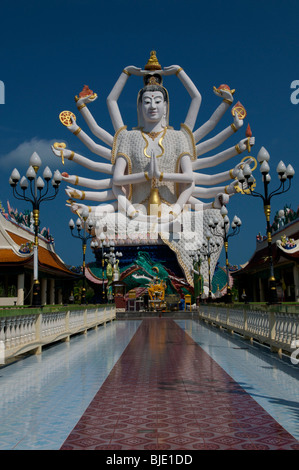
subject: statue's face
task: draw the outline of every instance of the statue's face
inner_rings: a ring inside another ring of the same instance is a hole
[[[142,101],[142,111],[143,117],[146,122],[159,122],[166,113],[166,104],[164,100],[163,94],[159,91],[148,91],[143,94]]]

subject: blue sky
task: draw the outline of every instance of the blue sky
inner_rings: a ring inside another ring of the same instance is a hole
[[[71,149],[92,157],[83,145],[59,122],[58,115],[65,108],[74,112],[85,131],[84,123],[76,111],[74,98],[86,83],[100,98],[89,107],[99,124],[111,133],[112,127],[105,101],[123,68],[128,65],[144,66],[152,49],[156,50],[161,66],[177,64],[183,67],[199,89],[203,99],[197,122],[198,126],[206,121],[219,104],[219,99],[213,93],[213,86],[226,83],[236,90],[235,101],[241,101],[248,113],[243,128],[223,145],[223,149],[235,144],[243,138],[248,122],[257,141],[251,155],[255,156],[263,145],[271,155],[272,189],[277,186],[276,166],[281,159],[287,164],[291,163],[296,171],[299,152],[299,105],[291,104],[291,83],[299,78],[299,46],[298,17],[299,4],[297,0],[276,1],[276,0],[213,2],[187,0],[183,2],[174,0],[144,2],[134,0],[105,2],[82,0],[41,2],[1,1],[0,56],[0,79],[5,83],[5,104],[0,105],[0,199],[5,207],[7,200],[21,211],[29,207],[14,198],[7,179],[15,166],[22,174],[26,172],[30,155],[37,150],[45,165],[73,174],[88,175],[77,165],[69,161],[63,166],[50,150],[51,143],[65,141]],[[256,233],[265,231],[265,220],[261,200],[243,196],[235,196],[229,203],[229,216],[239,215],[243,223],[241,231],[229,247],[230,262],[234,264],[246,263],[254,251]],[[55,238],[57,252],[67,264],[79,265],[81,261],[81,245],[69,234],[68,221],[73,216],[65,205],[66,197],[63,183],[58,198],[41,206],[41,225],[49,227]],[[168,77],[164,82],[170,94],[170,124],[177,128],[185,118],[190,99],[177,77]],[[119,102],[125,122],[129,127],[136,125],[136,94],[141,86],[140,78],[131,77]],[[297,175],[288,194],[272,199],[273,214],[288,203],[296,210],[298,205]],[[217,128],[217,133],[233,121],[228,112]],[[237,162],[236,157],[218,171],[232,168]],[[256,169],[257,189],[262,189],[260,174]],[[93,260],[90,248],[87,253],[87,261]]]

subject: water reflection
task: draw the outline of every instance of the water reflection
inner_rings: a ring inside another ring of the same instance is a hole
[[[96,330],[91,330],[85,335],[72,336],[70,342],[58,343],[44,349],[40,356],[29,356],[12,364],[1,368],[0,387],[1,396],[0,407],[0,421],[1,425],[0,442],[0,449],[59,448],[69,432],[73,428],[122,353],[141,322],[137,321],[124,322],[118,321],[100,327]]]
[[[188,320],[177,320],[177,324],[187,332],[194,340],[247,392],[276,420],[297,439],[299,439],[299,397],[298,392],[299,366],[292,364],[290,358],[281,358],[266,347],[256,344],[252,344],[236,335],[233,336],[229,333],[199,322]]]

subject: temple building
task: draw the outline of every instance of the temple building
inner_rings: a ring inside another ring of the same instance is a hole
[[[277,293],[279,302],[299,302],[299,210],[295,211],[286,206],[283,210],[277,212],[272,225],[272,252]],[[245,290],[247,300],[255,302],[262,302],[267,301],[267,288],[269,276],[268,249],[267,237],[258,234],[256,241],[256,249],[250,260],[237,271],[231,274],[236,282],[237,281],[240,299]]]
[[[32,305],[33,265],[33,252],[34,234],[30,212],[20,213],[16,210],[12,209],[9,204],[7,213],[3,207],[0,208],[0,305]],[[80,278],[79,273],[74,270],[67,267],[55,251],[53,239],[48,230],[42,228],[39,238],[38,260],[39,278],[41,289],[41,305],[69,303],[69,297],[73,289],[74,282]]]

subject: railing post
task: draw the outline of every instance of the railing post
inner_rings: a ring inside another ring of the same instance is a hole
[[[70,310],[67,310],[66,314],[65,315],[65,332],[68,333],[70,332]],[[70,334],[67,334],[67,335],[64,340],[65,342],[69,342],[70,340]]]
[[[42,350],[42,344],[41,346],[42,338],[42,333],[41,329],[43,313],[40,313],[36,315],[36,323],[35,327],[36,335],[36,342],[40,343],[40,344],[35,350],[35,354],[41,354]]]
[[[84,334],[87,334],[87,323],[88,325],[87,318],[87,309],[85,308],[83,316],[84,316],[84,328],[85,326],[84,330]]]
[[[274,312],[270,312],[268,313],[269,317],[269,333],[270,345],[275,339],[275,326],[276,328],[275,320],[275,314]]]
[[[96,307],[95,314],[95,329],[98,329],[98,307]]]
[[[270,347],[271,351],[276,352],[280,355],[282,354],[282,349],[276,346],[274,346],[274,343],[276,339],[276,321],[275,312],[269,312],[269,333]]]
[[[244,307],[243,309],[243,335],[246,336],[247,328],[247,311]]]

